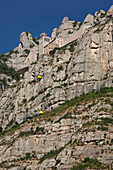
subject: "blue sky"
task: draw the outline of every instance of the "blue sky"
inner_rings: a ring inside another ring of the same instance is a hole
[[[86,16],[86,15],[90,13],[94,15],[95,12],[101,10],[99,9],[107,10],[109,9],[112,4],[113,6],[113,0],[56,0],[58,1],[50,0],[0,0],[0,53],[4,53],[9,51],[15,48],[19,43],[19,39],[21,32],[26,31],[30,32],[31,33],[33,37],[39,37],[42,32],[46,32],[50,37],[52,31],[55,27],[59,27],[64,16],[68,16],[70,20],[83,21]]]

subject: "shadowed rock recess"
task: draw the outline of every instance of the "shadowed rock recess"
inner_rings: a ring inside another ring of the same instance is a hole
[[[68,17],[64,17],[59,28],[54,28],[50,38],[46,33],[43,33],[38,37],[33,38],[29,32],[23,32],[20,36],[20,44],[13,50],[5,54],[0,54],[0,169],[19,170],[76,170],[99,169],[113,169],[113,6],[107,11],[100,10],[93,15],[89,14],[86,17],[83,23],[75,21],[70,21]],[[42,115],[38,115],[41,109],[45,113]]]

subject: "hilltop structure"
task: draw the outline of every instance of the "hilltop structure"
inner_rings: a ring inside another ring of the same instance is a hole
[[[32,38],[32,35],[28,32],[21,33],[19,46],[13,50],[5,54],[0,54],[0,67],[4,69],[0,69],[0,154],[0,169],[21,170],[28,169],[37,170],[51,170],[55,169],[60,170],[80,169],[82,167],[96,169],[112,169],[113,165],[113,132],[112,128],[113,124],[113,42],[113,5],[108,11],[100,10],[93,15],[89,14],[86,17],[83,23],[74,21],[69,21],[68,17],[64,17],[60,28],[54,28],[50,38],[46,33],[42,33],[40,37]]]
[[[86,31],[86,26],[83,26],[82,29],[78,30],[74,29],[73,25],[74,25],[75,22],[73,21],[69,21],[68,17],[64,17],[62,21],[62,23],[60,27],[59,26],[59,30],[56,29],[58,28],[53,29],[53,31],[51,37],[48,37],[46,33],[42,33],[40,36],[39,43],[39,56],[43,55],[46,54],[44,55],[49,55],[49,52],[53,50],[55,48],[60,48],[73,41],[76,40],[82,36]],[[87,20],[86,18],[86,20],[85,23]],[[79,22],[78,24],[80,24]],[[87,28],[89,28],[88,26]]]

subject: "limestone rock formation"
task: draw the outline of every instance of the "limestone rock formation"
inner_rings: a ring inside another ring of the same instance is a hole
[[[94,20],[94,16],[90,14],[88,14],[85,19],[84,22],[88,24],[93,25]]]
[[[24,47],[25,48],[29,48],[30,44],[30,41],[32,44],[32,35],[28,32],[22,32],[20,36],[20,40],[22,48]]]
[[[13,50],[5,54],[0,54],[0,66],[4,68],[0,73],[0,157],[0,167],[9,168],[12,170],[23,169],[37,169],[42,170],[46,168],[51,170],[56,169],[60,170],[67,169],[71,169],[75,164],[76,168],[79,164],[86,165],[88,161],[96,161],[101,166],[96,169],[110,167],[111,169],[113,158],[113,146],[113,134],[112,130],[113,120],[112,108],[113,104],[112,92],[113,80],[113,32],[112,11],[113,7],[111,7],[106,14],[103,10],[97,11],[93,17],[91,14],[87,15],[83,23],[71,21],[66,17],[64,18],[60,27],[54,29],[50,39],[53,44],[51,46],[44,32],[39,38],[32,38],[31,34],[27,32],[23,32],[20,36],[20,45]],[[49,52],[47,51],[42,55],[39,54],[40,49],[39,45],[40,38],[46,38],[45,39]],[[38,114],[41,109],[45,114],[40,117]],[[55,44],[56,39],[57,43],[61,43],[60,47]],[[88,93],[92,93],[89,95],[83,96]],[[112,87],[109,89],[104,87]],[[20,77],[19,80],[18,73]]]
[[[51,36],[52,39],[56,38],[57,34],[57,28],[54,28]]]
[[[108,11],[107,14],[108,17],[113,16],[113,4]]]
[[[38,116],[28,120],[20,125],[16,125],[12,126],[14,122],[11,123],[7,126],[8,130],[4,132],[4,136],[0,137],[0,162],[2,162],[1,167],[8,167],[12,170],[13,168],[16,170],[21,166],[23,168],[36,170],[35,169],[43,170],[46,169],[53,169],[53,167],[59,170],[64,169],[69,170],[75,165],[82,165],[85,159],[87,159],[96,162],[90,166],[90,162],[87,162],[88,166],[99,169],[103,168],[106,169],[107,167],[112,168],[113,152],[113,145],[112,147],[113,139],[113,134],[112,127],[113,123],[112,110],[112,101],[113,103],[112,92],[113,88],[109,89],[104,89],[98,93],[92,94],[77,98],[69,102],[68,106],[66,108],[67,104],[64,104],[65,107],[61,106],[56,110],[56,109],[52,111],[47,115],[43,117]],[[77,104],[79,100],[81,103]],[[62,112],[59,112],[61,108]]]
[[[68,17],[64,17],[62,21],[62,24],[66,23],[70,20],[69,19]]]

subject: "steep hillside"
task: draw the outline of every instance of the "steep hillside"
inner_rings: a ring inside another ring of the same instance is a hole
[[[80,27],[78,27],[78,22],[68,21],[67,17],[63,19],[62,23],[58,30],[53,30],[52,35],[56,32],[56,36],[64,38],[65,43],[65,35],[70,40],[72,37],[72,41],[62,47],[52,49],[49,54],[39,55],[39,51],[38,38],[33,39],[30,33],[23,32],[20,36],[20,42],[19,46],[9,53],[5,54],[5,56],[9,56],[5,63],[10,67],[15,68],[21,77],[20,82],[14,82],[10,84],[7,88],[1,92],[2,94],[0,98],[0,110],[1,112],[0,123],[3,128],[12,120],[18,123],[21,123],[25,120],[37,114],[37,110],[44,110],[44,112],[48,111],[54,108],[68,100],[80,95],[88,93],[94,90],[98,90],[104,86],[109,87],[113,85],[113,45],[112,41],[113,19],[112,6],[107,13],[102,11],[96,12],[94,17],[89,14],[84,21]],[[73,34],[69,34],[69,30],[73,26]],[[41,80],[37,79],[38,75],[41,75]]]
[[[113,164],[113,88],[104,88],[99,91],[84,95],[68,101],[57,108],[50,111],[41,116],[38,115],[20,124],[15,124],[13,120],[8,124],[4,131],[0,133],[0,167],[5,169],[9,168],[15,170],[19,169],[40,170],[49,169],[51,170],[56,169],[61,170],[66,169],[68,170],[72,168],[72,170],[77,169],[112,169]]]
[[[7,59],[8,61],[9,56],[7,55],[0,54],[0,93],[2,89],[3,91],[4,89],[5,88],[10,85],[14,82],[19,81],[20,80],[20,76],[19,75],[15,70],[15,69],[11,67],[7,67],[9,66],[6,64]]]
[[[51,37],[47,37],[45,33],[42,33],[40,37],[32,38],[32,35],[28,32],[21,33],[19,46],[5,54],[0,54],[0,136],[0,163],[1,168],[11,168],[12,170],[23,169],[60,169],[86,169],[90,168],[95,169],[112,169],[113,153],[112,143],[113,145],[113,115],[112,111],[113,101],[112,97],[113,85],[113,5],[111,8],[107,11],[100,10],[93,15],[89,14],[86,17],[83,23],[75,21],[69,21],[68,17],[64,17],[59,28],[54,28]],[[39,117],[39,112],[41,109],[45,114]]]

